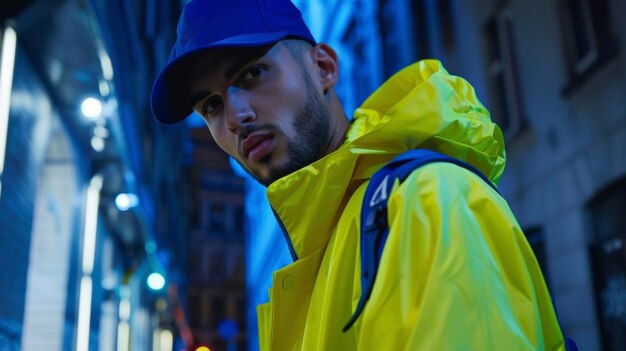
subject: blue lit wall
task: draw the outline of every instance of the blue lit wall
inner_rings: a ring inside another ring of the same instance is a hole
[[[55,114],[40,82],[28,60],[18,46],[15,65],[12,98],[9,119],[6,159],[2,176],[2,191],[0,199],[0,268],[0,297],[0,346],[13,350],[18,350],[21,337],[29,257],[35,198],[45,150],[49,136],[51,120]]]

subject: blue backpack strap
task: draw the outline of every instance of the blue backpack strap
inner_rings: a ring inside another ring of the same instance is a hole
[[[482,173],[472,166],[457,159],[426,149],[413,149],[399,155],[374,174],[367,187],[362,205],[360,222],[361,228],[360,246],[361,250],[361,283],[362,293],[355,312],[343,330],[347,331],[354,323],[363,310],[365,304],[369,298],[373,285],[389,230],[387,220],[387,200],[396,178],[402,182],[416,169],[424,165],[435,162],[445,162],[452,163],[469,170],[481,177],[485,182],[495,189],[494,185]]]
[[[446,162],[455,164],[468,170],[477,175],[496,191],[496,187],[490,180],[474,167],[460,160],[426,149],[413,149],[399,155],[374,174],[371,179],[366,189],[361,211],[361,234],[360,238],[361,258],[361,281],[362,293],[355,312],[343,330],[345,332],[355,323],[370,296],[373,285],[389,230],[387,219],[387,201],[395,180],[403,181],[416,169],[424,165],[435,162]],[[574,341],[563,334],[565,345],[567,351],[579,351]]]

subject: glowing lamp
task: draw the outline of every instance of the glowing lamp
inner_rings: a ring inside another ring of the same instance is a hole
[[[165,278],[160,273],[154,272],[149,275],[147,279],[147,283],[149,288],[153,290],[161,290],[165,285]]]
[[[101,100],[91,97],[90,97],[83,100],[81,104],[81,111],[83,115],[87,118],[91,120],[97,120],[101,116],[103,108]]]

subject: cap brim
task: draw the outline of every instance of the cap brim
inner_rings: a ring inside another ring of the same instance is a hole
[[[249,34],[233,37],[217,42],[205,45],[200,45],[169,62],[160,72],[157,76],[152,87],[151,98],[151,107],[154,117],[161,123],[167,125],[177,123],[192,114],[192,108],[189,104],[185,87],[188,83],[186,79],[182,79],[187,75],[181,74],[184,68],[192,67],[188,62],[194,55],[207,50],[216,48],[235,47],[256,47],[274,43],[288,36],[288,33],[284,31],[278,32],[269,32]]]

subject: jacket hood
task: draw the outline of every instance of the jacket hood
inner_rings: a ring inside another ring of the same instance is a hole
[[[293,259],[307,256],[326,243],[353,192],[379,169],[397,155],[407,150],[420,147],[438,151],[471,164],[496,184],[502,175],[506,160],[502,133],[497,125],[491,122],[489,113],[476,96],[473,87],[462,78],[449,75],[438,60],[424,60],[407,67],[394,75],[370,96],[354,113],[354,119],[340,148],[314,163],[276,181],[268,187],[267,196],[289,236]]]

